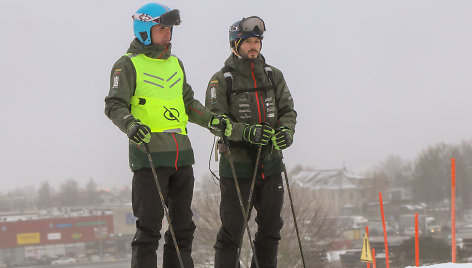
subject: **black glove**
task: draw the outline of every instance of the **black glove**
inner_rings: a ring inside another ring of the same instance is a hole
[[[272,137],[272,141],[274,146],[277,150],[281,150],[285,149],[290,146],[293,142],[293,140],[292,131],[288,128],[284,127],[280,127],[282,128],[277,129],[276,134]]]
[[[139,144],[143,142],[148,143],[150,142],[151,138],[151,130],[148,126],[143,124],[138,120],[132,123],[131,123],[129,127],[128,128],[127,135],[131,141],[132,141],[137,144]]]
[[[265,124],[261,124],[249,125],[248,123],[244,129],[243,135],[243,139],[253,144],[263,145],[267,145],[271,138],[275,132],[274,129],[269,126]]]
[[[213,115],[209,123],[209,128],[213,130],[217,131],[217,133],[223,133],[224,130],[224,136],[231,136],[232,132],[232,124],[228,116],[227,116],[223,114],[215,114],[217,115]]]

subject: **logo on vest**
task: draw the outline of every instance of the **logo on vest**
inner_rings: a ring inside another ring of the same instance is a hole
[[[165,109],[166,110],[163,115],[166,119],[172,121],[177,120],[175,121],[180,122],[178,119],[178,118],[180,115],[179,111],[177,109],[173,108],[168,109],[166,106],[163,106]],[[175,113],[174,114],[171,110],[175,111]],[[174,115],[176,114],[177,116]]]

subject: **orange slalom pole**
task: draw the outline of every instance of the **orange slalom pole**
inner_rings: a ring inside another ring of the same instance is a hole
[[[366,233],[368,238],[368,226],[365,227],[365,231]],[[368,262],[367,261],[366,266],[368,268],[370,268],[370,263]]]
[[[418,213],[416,213],[415,216],[415,263],[416,267],[419,267],[419,239],[418,222]]]
[[[373,268],[376,268],[376,263],[375,250],[376,249],[372,248],[372,252],[373,262]]]
[[[452,244],[451,242],[452,250],[452,263],[456,263],[456,239],[455,218],[455,160],[453,157],[451,160],[451,230],[451,234]]]
[[[379,192],[379,196],[381,213],[382,222],[383,226],[384,238],[385,248],[386,264],[386,268],[389,268],[389,263],[388,246],[387,235],[386,228],[383,205],[382,196],[381,192]]]

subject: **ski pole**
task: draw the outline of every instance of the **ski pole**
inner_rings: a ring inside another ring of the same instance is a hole
[[[247,225],[248,227],[249,214],[252,198],[253,193],[255,184],[256,174],[257,176],[258,164],[259,162],[262,149],[262,145],[258,145],[258,151],[256,159],[255,167],[251,184],[251,186],[249,194],[247,209],[245,210],[246,216],[247,221],[245,221],[244,226],[242,230],[240,244],[238,249],[238,253],[237,258],[239,261],[241,251],[242,249],[242,243],[245,229]]]
[[[235,170],[234,164],[232,158],[229,144],[227,139],[223,134],[223,141],[228,149],[226,153],[231,169],[237,193],[239,200],[240,206],[242,211],[243,219],[245,223],[247,222],[247,214],[246,214],[240,189]],[[257,260],[255,248],[253,243],[252,238],[250,231],[249,226],[246,224],[246,227],[248,235],[249,240],[255,261],[256,267],[259,268],[259,265]],[[238,258],[236,259],[235,268],[239,268],[239,255],[238,253]]]
[[[293,201],[289,184],[289,182],[285,165],[283,162],[283,171],[287,188],[289,196],[289,199],[291,207],[292,214],[296,231],[298,242],[302,260],[303,266],[305,268],[305,263],[300,236],[297,222],[294,208]],[[283,155],[282,153],[282,157],[283,159]]]
[[[178,245],[176,239],[175,234],[172,227],[171,220],[167,207],[164,200],[160,184],[158,180],[157,172],[156,172],[150,152],[149,145],[145,142],[144,145],[150,165],[158,191],[161,202],[162,205],[169,225],[169,229],[174,243],[177,255],[180,265],[181,268],[185,268],[183,263]]]

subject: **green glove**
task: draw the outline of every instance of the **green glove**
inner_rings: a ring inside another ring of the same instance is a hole
[[[218,133],[223,133],[224,131],[224,136],[231,136],[232,132],[232,124],[230,120],[226,115],[222,114],[215,114],[217,115],[213,115],[209,123],[209,128],[217,132]]]
[[[137,144],[139,144],[143,142],[148,143],[150,142],[151,138],[151,130],[148,126],[143,124],[138,120],[130,124],[127,131],[127,135],[131,141],[132,141]]]
[[[274,129],[269,126],[265,124],[261,124],[249,125],[248,123],[244,129],[243,135],[243,139],[253,144],[263,145],[267,145],[271,138],[275,132]]]
[[[276,134],[272,137],[272,141],[274,146],[277,150],[281,150],[285,149],[290,146],[293,142],[293,138],[292,131],[288,128],[284,127],[280,127],[282,128],[277,129]]]

